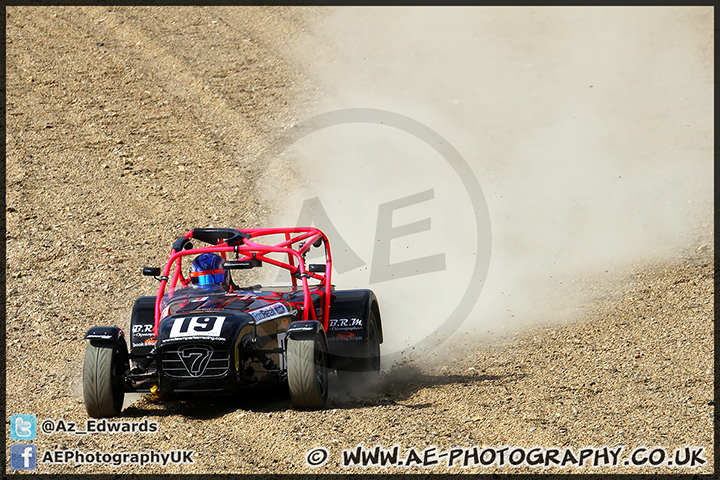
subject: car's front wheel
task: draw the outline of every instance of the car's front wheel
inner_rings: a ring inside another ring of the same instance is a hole
[[[124,377],[127,361],[127,351],[123,352],[120,344],[96,343],[90,342],[87,347],[84,361],[83,376],[83,393],[86,410],[89,416],[95,418],[116,416],[121,412],[124,399]]]
[[[324,343],[320,337],[312,339],[297,339],[287,338],[287,370],[288,382],[292,404],[297,408],[304,409],[316,409],[325,407],[328,396],[328,379],[327,352]]]

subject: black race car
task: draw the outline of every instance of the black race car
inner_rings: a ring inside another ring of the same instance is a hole
[[[132,313],[129,351],[124,333],[119,327],[98,326],[91,328],[84,338],[90,341],[86,350],[83,373],[84,400],[87,412],[92,417],[111,417],[121,412],[125,392],[151,392],[160,394],[232,394],[264,385],[287,384],[293,406],[302,409],[324,408],[328,398],[328,374],[335,370],[343,383],[356,382],[379,372],[383,333],[378,301],[371,290],[335,290],[331,283],[332,261],[328,238],[317,228],[278,228],[256,229],[199,228],[186,233],[174,243],[164,269],[145,267],[142,274],[159,278],[160,284],[157,295],[137,298]],[[234,284],[231,273],[236,270],[265,267],[276,267],[289,272],[289,285],[282,287],[245,286]],[[221,268],[216,272],[227,276],[222,284],[196,284],[188,260],[208,253],[221,257]],[[325,262],[306,265],[305,256],[311,248],[324,249]],[[196,249],[191,241],[207,244]]]

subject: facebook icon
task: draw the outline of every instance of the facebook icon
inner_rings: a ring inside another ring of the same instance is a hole
[[[17,470],[31,470],[36,468],[37,458],[36,446],[33,444],[15,444],[11,446],[10,454],[11,460],[11,468]]]

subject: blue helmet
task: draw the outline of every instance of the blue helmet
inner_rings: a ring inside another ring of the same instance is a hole
[[[190,277],[191,281],[194,286],[221,285],[225,283],[227,279],[227,273],[223,266],[224,261],[219,255],[211,253],[203,253],[194,259],[190,268]]]

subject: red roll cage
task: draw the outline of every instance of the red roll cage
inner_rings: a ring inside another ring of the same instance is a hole
[[[175,289],[179,281],[183,287],[190,283],[190,278],[185,278],[182,273],[182,258],[189,255],[198,255],[204,253],[218,253],[227,261],[227,252],[234,252],[238,261],[261,261],[288,270],[291,278],[292,286],[298,288],[298,278],[301,283],[303,294],[303,320],[317,320],[310,293],[308,279],[312,278],[320,281],[318,287],[325,292],[322,300],[323,326],[327,332],[328,326],[328,314],[332,287],[330,279],[332,270],[332,259],[328,240],[324,233],[317,228],[307,227],[292,227],[288,228],[242,229],[194,229],[176,241],[160,278],[160,284],[155,304],[154,336],[157,337],[161,314],[160,305],[169,281],[171,291]],[[320,247],[318,241],[325,245],[325,272],[308,271],[305,264],[305,255],[313,245]],[[187,242],[193,237],[208,242],[208,230],[229,238],[215,238],[209,234],[217,243],[203,248],[192,248]],[[259,238],[282,234],[285,240],[275,244],[257,243]],[[268,257],[272,253],[287,254],[288,263]]]

